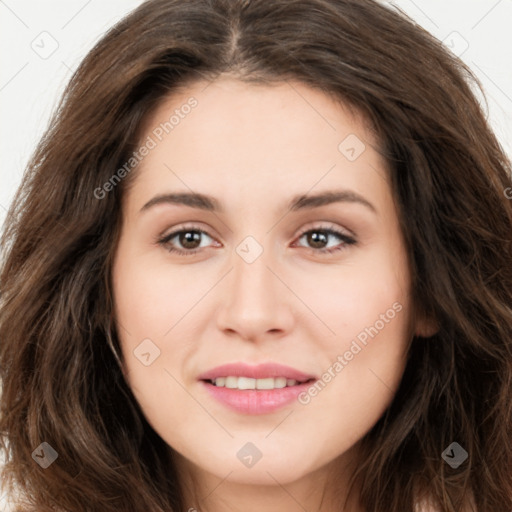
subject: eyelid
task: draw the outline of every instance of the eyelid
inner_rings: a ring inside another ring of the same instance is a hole
[[[184,223],[186,224],[179,225],[174,228],[169,232],[165,234],[157,236],[154,241],[157,244],[164,244],[168,241],[173,238],[177,235],[184,231],[196,231],[206,235],[216,241],[216,237],[212,236],[206,229],[202,227],[198,224],[190,223]],[[186,251],[188,253],[193,253],[194,249]]]
[[[197,224],[192,221],[193,222],[188,222],[183,224],[179,224],[171,229],[167,234],[163,234],[158,237],[161,238],[165,238],[172,234],[178,233],[185,230],[203,231],[209,234],[206,230],[205,228],[201,227],[200,223],[198,224]],[[164,233],[166,233],[165,230]]]
[[[339,233],[347,237],[355,238],[355,234],[351,231],[345,228],[343,228],[335,224],[323,221],[327,223],[325,224],[321,221],[316,221],[316,223],[314,222],[309,223],[303,228],[298,233],[295,238],[303,236],[306,233],[313,230],[319,230],[334,231]]]

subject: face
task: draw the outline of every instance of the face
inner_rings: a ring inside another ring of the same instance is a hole
[[[298,83],[257,87],[223,77],[211,83],[197,83],[165,100],[147,121],[141,143],[148,149],[124,198],[122,230],[113,268],[115,315],[124,358],[125,377],[153,428],[191,469],[240,483],[269,483],[269,474],[283,485],[345,461],[388,407],[403,373],[408,344],[414,332],[408,262],[384,161],[376,150],[377,143],[363,123],[328,96]]]

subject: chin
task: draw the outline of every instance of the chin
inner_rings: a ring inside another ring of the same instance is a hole
[[[314,464],[315,459],[312,455],[312,450],[304,448],[298,449],[290,443],[289,445],[279,442],[272,443],[269,439],[265,440],[257,440],[252,443],[245,435],[243,439],[238,437],[231,439],[226,443],[216,443],[214,452],[210,446],[198,452],[195,448],[193,453],[187,453],[186,449],[180,451],[179,458],[187,465],[191,463],[195,466],[195,469],[209,473],[219,479],[239,484],[254,485],[276,485],[276,481],[283,485],[296,481],[315,471],[322,463]]]
[[[314,470],[313,468],[302,467],[297,464],[298,461],[289,462],[279,461],[269,461],[265,463],[261,459],[256,465],[251,468],[247,468],[242,466],[234,469],[232,464],[228,464],[224,467],[225,473],[219,471],[220,465],[215,468],[215,475],[222,479],[226,477],[226,475],[229,471],[233,471],[226,480],[233,483],[249,485],[270,485],[274,486],[277,482],[282,485],[286,485],[299,480]]]

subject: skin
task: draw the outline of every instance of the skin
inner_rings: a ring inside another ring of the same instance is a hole
[[[113,268],[115,315],[123,353],[125,377],[150,424],[174,451],[183,482],[187,507],[211,511],[337,511],[346,492],[348,474],[356,467],[359,443],[387,409],[403,374],[408,345],[414,333],[429,336],[429,325],[413,315],[409,266],[384,160],[377,151],[378,143],[364,123],[332,98],[303,84],[250,85],[225,76],[213,82],[197,82],[167,98],[145,122],[142,141],[192,96],[199,102],[141,161],[123,203],[123,224]],[[352,341],[367,327],[372,326],[397,302],[402,309],[305,405],[296,401],[275,412],[254,416],[231,411],[210,397],[198,379],[199,374],[220,364],[278,362],[321,377],[351,346]],[[375,211],[360,203],[344,201],[306,210],[288,211],[286,206],[293,196],[341,189],[352,190],[374,206]],[[159,204],[140,212],[145,203],[161,193],[192,191],[212,195],[222,204],[223,212],[213,212],[176,204]],[[193,247],[177,236],[166,247],[155,240],[184,226],[206,231]],[[253,263],[247,263],[235,250],[248,235],[254,238],[264,251]],[[142,340],[150,338],[161,354],[147,367],[133,353]],[[365,150],[352,162],[337,148],[350,133],[365,144]],[[331,227],[353,237],[357,243],[348,245],[332,234],[316,243],[303,232]],[[235,455],[249,441],[261,451],[263,457],[249,469]],[[167,251],[170,244],[184,251],[199,247],[197,254],[184,256]],[[324,246],[344,248],[328,255],[318,252]],[[349,511],[363,511],[354,500]]]

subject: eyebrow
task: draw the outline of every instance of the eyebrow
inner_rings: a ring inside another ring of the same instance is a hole
[[[328,191],[311,195],[305,194],[294,196],[289,203],[288,209],[292,211],[311,209],[338,202],[357,203],[366,207],[377,215],[377,211],[373,204],[356,192],[349,190],[338,190],[336,191]],[[215,198],[211,196],[199,193],[189,192],[191,193],[169,193],[157,195],[150,200],[141,208],[140,213],[144,212],[157,205],[168,204],[184,205],[193,208],[214,212],[224,212],[220,202]]]

